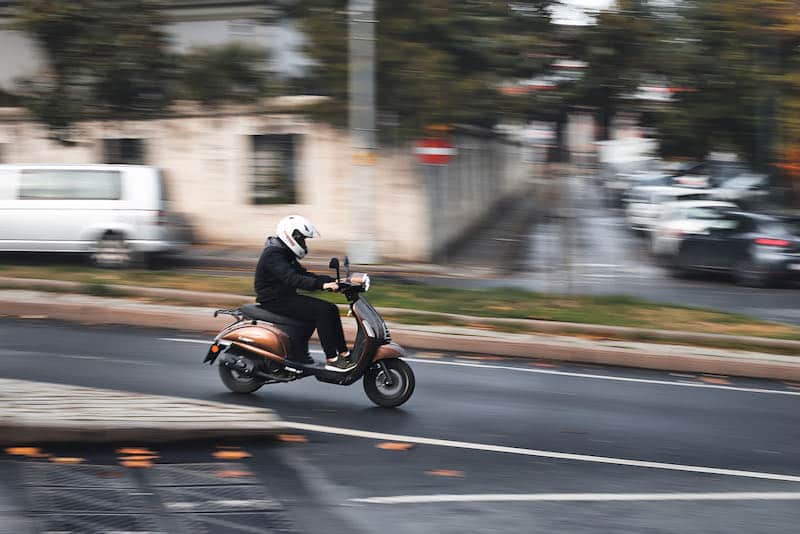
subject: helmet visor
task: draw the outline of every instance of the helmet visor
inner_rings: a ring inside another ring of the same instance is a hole
[[[308,251],[306,243],[306,238],[300,231],[296,230],[295,229],[292,236],[293,238],[307,254]]]

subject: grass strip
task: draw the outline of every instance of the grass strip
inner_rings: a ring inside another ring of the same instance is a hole
[[[692,307],[659,304],[624,296],[583,296],[537,293],[508,288],[467,290],[382,279],[376,276],[369,294],[370,301],[374,306],[409,309],[414,324],[446,324],[468,326],[457,321],[428,314],[424,312],[447,313],[492,318],[533,319],[561,322],[760,337],[779,339],[800,340],[800,327],[757,320],[748,316]],[[49,280],[66,280],[83,283],[84,293],[102,296],[125,296],[123,292],[108,286],[114,285],[128,285],[247,295],[253,295],[252,276],[195,274],[175,271],[103,270],[74,265],[42,266],[0,265],[0,276]],[[499,331],[528,332],[525,326],[496,323],[491,327]],[[318,297],[338,303],[344,302],[342,296],[326,293],[315,293]]]

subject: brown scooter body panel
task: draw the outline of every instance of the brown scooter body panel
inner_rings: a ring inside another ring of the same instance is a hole
[[[230,331],[221,338],[224,340],[229,341],[237,346],[251,351],[262,356],[274,359],[284,359],[288,353],[289,338],[282,331],[264,326],[248,324]]]
[[[372,361],[374,362],[385,359],[398,358],[402,358],[406,356],[404,349],[399,345],[395,343],[390,343],[388,344],[382,345],[378,348],[376,353]]]
[[[239,342],[233,342],[232,345],[240,348],[255,355],[261,356],[265,358],[273,360],[279,363],[282,363],[284,359],[283,357],[269,351],[250,345]]]

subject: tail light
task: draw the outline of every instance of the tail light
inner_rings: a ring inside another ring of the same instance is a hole
[[[791,242],[783,239],[763,238],[758,238],[754,240],[756,244],[764,246],[783,247],[787,247],[791,245]]]

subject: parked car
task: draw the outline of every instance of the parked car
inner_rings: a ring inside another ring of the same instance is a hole
[[[605,181],[605,196],[608,204],[614,206],[624,206],[624,201],[631,189],[641,186],[667,186],[676,185],[676,179],[693,166],[692,165],[678,162],[666,162],[659,160],[652,160],[640,165],[638,170],[627,172],[619,172]]]
[[[705,231],[687,235],[682,239],[673,265],[677,271],[698,270],[731,272],[739,284],[762,287],[778,280],[797,279],[800,275],[800,220],[746,212],[736,211],[727,213],[722,221],[717,222]]]
[[[762,175],[746,173],[738,175],[732,178],[722,181],[714,190],[712,194],[713,198],[734,202],[744,207],[751,208],[765,202],[770,197],[769,184],[769,179],[766,175]]]
[[[649,232],[661,216],[662,209],[665,204],[680,201],[699,200],[708,198],[708,193],[701,189],[666,186],[641,186],[633,189],[626,198],[626,220],[630,228],[637,231]]]
[[[705,232],[717,223],[726,224],[725,213],[738,208],[734,203],[709,200],[697,200],[671,203],[664,205],[659,219],[654,225],[651,235],[651,248],[653,253],[658,256],[673,256],[677,254],[679,245],[684,238],[689,235]]]
[[[187,234],[178,216],[171,211],[164,174],[155,167],[126,165],[0,165],[0,252],[56,252],[89,253],[93,262],[101,266],[126,266],[136,260],[180,249],[184,244],[181,235]]]

